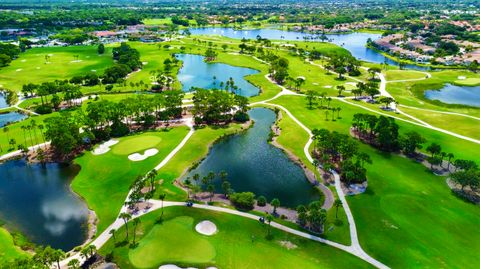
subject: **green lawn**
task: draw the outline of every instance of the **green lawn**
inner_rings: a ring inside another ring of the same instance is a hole
[[[75,178],[72,183],[72,189],[86,200],[87,205],[96,213],[99,220],[98,227],[98,232],[101,232],[114,221],[125,199],[131,184],[138,175],[143,175],[152,169],[159,163],[178,145],[188,132],[188,127],[179,127],[164,131],[147,132],[143,134],[119,138],[119,143],[111,147],[110,151],[102,155],[94,155],[90,152],[86,152],[81,156],[75,159],[75,163],[81,166],[80,172]],[[128,159],[127,155],[147,148],[156,148],[160,151],[155,155],[143,161],[133,162]]]
[[[1,227],[0,228],[0,265],[5,262],[8,262],[14,260],[14,259],[23,257],[27,255],[26,253],[16,246],[15,246],[12,235],[5,229]]]
[[[479,267],[478,260],[472,253],[480,251],[480,235],[477,231],[480,218],[480,208],[464,201],[453,195],[445,183],[445,178],[433,175],[426,167],[403,157],[381,153],[363,144],[360,149],[372,156],[373,164],[367,167],[369,184],[368,191],[364,194],[348,198],[357,224],[361,244],[369,254],[390,266],[397,266],[401,268],[418,267],[436,268],[441,267]],[[335,101],[333,105],[342,107],[342,119],[335,121],[325,121],[318,109],[308,110],[305,98],[288,96],[273,101],[284,106],[309,128],[325,128],[347,134],[354,113],[367,113],[367,111]],[[419,132],[430,142],[438,142],[446,152],[453,152],[458,158],[478,159],[479,145],[421,127],[398,121],[401,133],[413,130]],[[390,251],[393,244],[398,251]],[[467,245],[469,249],[468,253],[464,253]]]
[[[416,71],[410,70],[389,70],[385,72],[385,77],[387,81],[400,80],[405,80],[418,79],[425,78],[426,76],[427,75],[423,72]]]
[[[472,77],[462,80],[458,80],[454,81],[455,84],[465,86],[475,86],[480,85],[480,78],[470,78]]]
[[[39,83],[53,81],[56,79],[69,79],[76,75],[84,75],[93,70],[98,74],[102,74],[105,69],[113,64],[113,60],[111,54],[111,49],[108,47],[103,55],[97,55],[97,46],[70,46],[68,47],[54,47],[36,48],[30,49],[23,53],[8,66],[0,69],[0,83],[3,87],[17,91],[21,90],[23,84],[30,83]],[[45,56],[49,55],[50,58],[46,61]],[[73,57],[78,54],[78,61]]]
[[[285,233],[275,229],[272,230],[274,236],[272,240],[266,240],[266,227],[257,221],[222,213],[184,207],[165,208],[164,220],[162,224],[155,224],[155,220],[161,212],[156,211],[142,217],[140,226],[137,230],[138,246],[132,249],[127,245],[115,248],[113,238],[100,250],[101,254],[113,253],[114,261],[122,268],[157,268],[161,265],[173,263],[184,267],[191,266],[203,268],[209,266],[215,266],[219,268],[344,268],[348,267],[359,268],[369,267],[369,265],[347,253],[322,244]],[[210,220],[217,226],[218,232],[212,236],[205,236],[198,234],[193,227],[202,220]],[[122,227],[117,233],[117,240],[123,240],[126,231]],[[289,249],[281,244],[285,242],[290,243],[293,248]]]

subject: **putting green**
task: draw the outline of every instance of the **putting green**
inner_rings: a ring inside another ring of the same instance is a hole
[[[455,84],[467,86],[473,86],[480,85],[480,78],[467,78],[463,80],[457,80],[456,79]]]
[[[155,225],[152,229],[139,243],[138,247],[129,252],[129,259],[133,265],[139,268],[150,268],[173,261],[177,262],[189,262],[193,260],[199,263],[207,263],[212,261],[216,254],[215,250],[211,243],[205,239],[199,234],[193,230],[194,218],[187,216],[181,216],[165,222],[161,225]],[[172,246],[175,246],[175,250],[172,252]],[[175,230],[175,233],[170,232]]]
[[[157,147],[162,140],[159,136],[147,135],[146,136],[134,137],[127,139],[123,140],[116,145],[112,147],[112,153],[119,155],[126,155],[137,152],[141,153],[145,150]]]

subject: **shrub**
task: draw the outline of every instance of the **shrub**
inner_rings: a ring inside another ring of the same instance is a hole
[[[35,108],[35,112],[39,114],[48,114],[52,113],[52,107],[48,105],[41,105]]]
[[[258,197],[257,201],[257,205],[260,206],[265,206],[267,202],[266,198],[263,196],[259,196],[261,197]]]
[[[245,122],[249,120],[249,115],[246,113],[241,111],[237,111],[234,115],[234,120],[238,122]]]
[[[230,195],[230,200],[237,209],[245,210],[249,210],[253,209],[255,202],[255,197],[254,193],[250,192],[243,192],[239,193],[235,193]]]

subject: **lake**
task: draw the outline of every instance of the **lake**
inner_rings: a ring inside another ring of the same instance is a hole
[[[0,114],[0,128],[3,127],[9,123],[10,123],[22,120],[28,117],[29,116],[16,112],[10,112],[8,113]]]
[[[248,97],[258,95],[260,90],[255,86],[247,81],[244,77],[250,75],[259,73],[259,71],[250,68],[238,67],[221,63],[206,63],[203,56],[190,54],[179,54],[175,56],[184,63],[177,76],[182,85],[183,91],[187,92],[193,87],[197,87],[207,89],[219,89],[221,82],[225,83],[231,77],[238,88],[237,94]]]
[[[7,103],[5,98],[3,94],[1,92],[0,94],[0,108],[5,108],[9,106]]]
[[[255,39],[259,36],[269,39],[274,40],[301,41],[306,40],[320,42],[319,35],[316,35],[308,33],[264,28],[266,29],[236,30],[232,28],[219,28],[207,27],[205,28],[189,28],[190,32],[195,35],[219,35],[231,38],[240,39],[244,38],[249,39]],[[367,41],[369,38],[373,40],[378,39],[382,34],[353,32],[354,33],[336,34],[327,34],[328,42],[333,43],[346,49],[356,58],[363,61],[378,63],[386,63],[390,65],[398,66],[398,63],[384,56],[380,53],[366,47]],[[429,67],[407,64],[405,68],[420,70],[429,70]]]
[[[280,199],[282,205],[292,207],[319,199],[319,192],[308,182],[303,169],[291,161],[284,152],[267,141],[272,126],[277,116],[272,110],[264,108],[255,108],[249,111],[249,115],[255,122],[253,127],[244,132],[221,140],[213,146],[207,156],[196,169],[189,172],[187,176],[192,177],[196,172],[202,177],[212,171],[218,174],[221,171],[226,171],[233,189],[237,192],[251,191],[257,195],[264,195],[269,201],[274,198]],[[215,183],[219,193],[221,183],[220,179],[216,179]]]
[[[69,166],[52,163],[44,165],[38,164],[29,164],[23,160],[11,160],[0,165],[0,219],[6,222],[7,228],[17,230],[26,235],[29,240],[40,245],[47,245],[67,251],[78,245],[80,245],[86,240],[87,230],[88,209],[82,201],[70,191],[70,180],[78,173],[79,168],[75,166]]]
[[[425,98],[432,100],[438,100],[444,103],[451,104],[460,104],[472,106],[480,107],[480,86],[471,87],[467,86],[458,86],[450,84],[446,84],[442,89],[438,90],[429,90],[425,91]]]

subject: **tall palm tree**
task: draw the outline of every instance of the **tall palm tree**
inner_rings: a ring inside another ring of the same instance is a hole
[[[161,193],[159,196],[159,198],[161,201],[161,217],[159,218],[163,218],[164,211],[163,204],[165,197],[166,199],[166,195],[165,193]]]
[[[9,134],[9,128],[10,127],[6,126],[3,128],[3,132],[6,134],[7,138],[7,141],[10,141]]]
[[[114,244],[116,244],[116,229],[112,229],[109,231],[109,235],[110,233],[112,235],[114,240]]]
[[[126,239],[128,243],[128,235],[129,237],[128,228],[128,222],[131,218],[132,217],[129,213],[123,212],[119,215],[119,218],[123,219],[124,222],[126,227]]]
[[[338,210],[341,205],[342,207],[342,203],[341,200],[337,198],[334,202],[334,205],[336,209],[336,219],[338,219]]]
[[[37,138],[36,130],[37,126],[36,122],[33,118],[30,123],[30,127],[31,127],[34,133],[35,141],[36,145],[38,145],[39,144]]]
[[[139,218],[135,218],[133,221],[133,228],[134,226],[133,235],[133,245],[135,245],[136,234],[136,230],[137,226],[141,223],[141,220]]]

